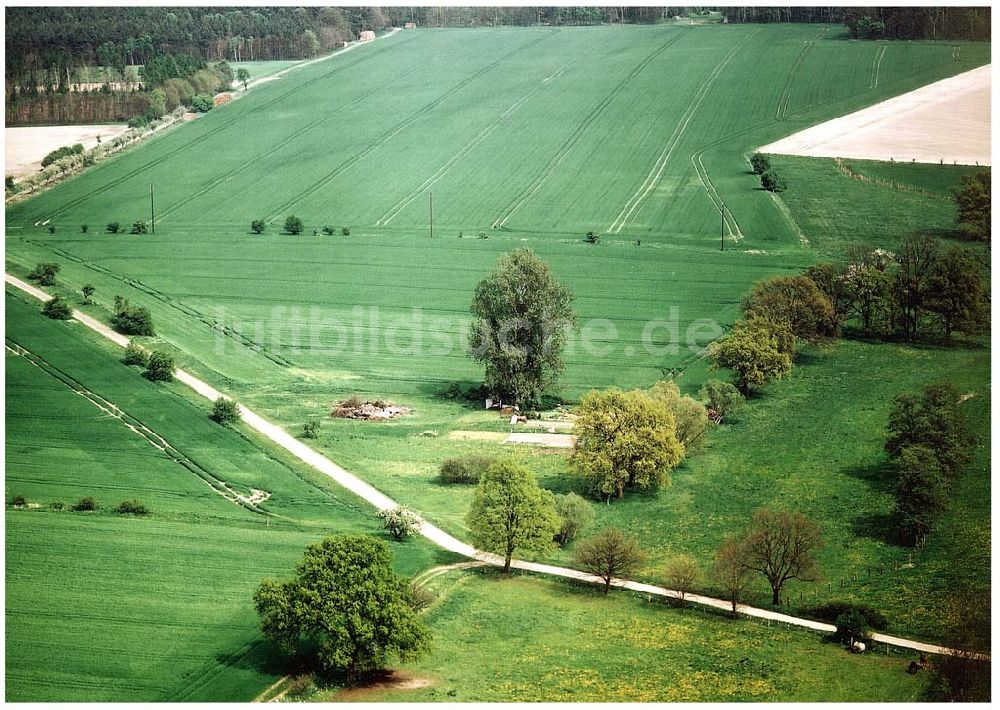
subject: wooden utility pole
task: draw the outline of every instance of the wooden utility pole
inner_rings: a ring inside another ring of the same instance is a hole
[[[720,198],[720,215],[721,219],[720,236],[720,251],[724,251],[725,222],[725,218],[724,213],[725,207],[724,202],[723,203]]]
[[[154,199],[153,185],[154,184],[150,183],[150,202],[151,218],[150,223],[151,227],[151,231],[155,236],[155,222]]]
[[[429,192],[429,217],[430,237],[433,238],[433,196],[432,192]]]

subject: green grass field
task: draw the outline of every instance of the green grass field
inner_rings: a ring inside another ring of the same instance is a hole
[[[550,580],[516,577],[508,580],[477,572],[451,572],[431,582],[440,599],[426,614],[436,637],[433,650],[428,657],[402,667],[409,675],[430,685],[412,690],[376,690],[348,695],[334,691],[321,692],[314,699],[376,702],[433,701],[527,702],[544,701],[587,702],[855,701],[919,701],[926,678],[905,673],[910,657],[879,652],[858,657],[809,633],[671,607],[636,596],[616,594],[606,598],[597,591]]]
[[[261,577],[286,577],[307,544],[330,534],[349,531],[378,532],[368,505],[279,461],[238,432],[218,426],[206,417],[206,408],[192,405],[178,388],[153,385],[114,359],[118,354],[91,340],[80,324],[55,323],[39,315],[36,304],[8,294],[6,301],[6,494],[26,497],[28,509],[6,508],[6,699],[76,701],[247,700],[281,675],[269,645],[259,635],[250,597]],[[420,540],[392,546],[399,572],[410,574],[449,557]],[[257,486],[273,494],[263,506],[270,520],[221,496],[200,476],[212,477],[246,493]],[[153,511],[147,518],[123,517],[112,512],[118,502],[137,498]],[[102,507],[95,513],[53,511],[51,502],[71,504],[92,495]],[[159,450],[126,424],[161,435],[184,464]],[[120,406],[124,421],[99,408],[95,402]]]
[[[433,478],[443,457],[475,452],[510,452],[506,446],[450,439],[452,430],[502,430],[496,415],[445,393],[454,385],[474,386],[482,374],[461,347],[473,289],[501,254],[523,245],[535,250],[576,293],[576,309],[589,330],[572,344],[559,394],[572,402],[592,387],[647,387],[672,372],[689,394],[711,375],[699,348],[738,318],[739,299],[755,280],[792,272],[860,243],[891,248],[914,229],[949,237],[955,218],[947,193],[966,169],[848,161],[855,172],[918,189],[898,191],[851,179],[830,160],[773,157],[790,188],[778,200],[758,188],[744,155],[784,135],[989,61],[989,44],[964,44],[960,64],[951,60],[951,44],[851,42],[841,28],[813,25],[675,26],[409,31],[298,70],[7,211],[7,270],[22,276],[40,260],[62,265],[55,291],[76,297],[85,282],[97,287],[93,305],[81,308],[106,321],[115,294],[152,308],[159,335],[148,343],[172,351],[182,366],[295,433],[309,417],[323,420],[316,448],[450,532],[467,537],[463,521],[472,490],[438,485]],[[707,564],[720,539],[763,503],[799,507],[818,519],[828,544],[821,554],[824,583],[792,587],[795,606],[836,598],[856,598],[891,613],[892,630],[929,638],[941,635],[939,612],[950,584],[989,584],[989,345],[973,342],[948,350],[845,341],[828,350],[810,351],[788,381],[777,384],[734,425],[714,432],[706,450],[675,472],[670,489],[596,509],[599,523],[627,526],[651,551],[650,580],[667,554],[689,551]],[[369,513],[261,444],[217,428],[176,388],[152,387],[134,371],[79,356],[80,344],[16,299],[8,297],[8,338],[38,331],[38,343],[16,341],[129,411],[239,491],[264,488],[275,520],[261,533],[283,539],[266,569],[287,570],[315,531],[373,528]],[[890,499],[877,475],[885,420],[893,397],[942,377],[977,395],[966,404],[981,437],[978,459],[956,489],[952,508],[914,560],[883,534]],[[260,521],[185,474],[183,488],[155,484],[128,462],[142,441],[108,445],[128,452],[111,461],[82,450],[95,436],[71,425],[65,450],[38,443],[38,430],[21,421],[20,468],[8,468],[8,489],[43,501],[81,496],[104,468],[120,472],[121,496],[147,498],[157,514],[147,522],[92,515],[103,525],[209,525],[238,541]],[[378,424],[329,419],[330,404],[354,392],[414,406],[410,416]],[[41,510],[8,514],[8,559],[32,569],[41,553],[10,527],[19,521],[52,530],[80,519]],[[228,606],[241,632],[197,651],[206,670],[254,638],[252,609]],[[28,671],[47,648],[8,642],[8,676],[24,680],[23,698],[37,699],[45,685]],[[557,492],[573,487],[563,455],[521,448],[514,451]],[[105,235],[104,224],[147,218],[150,182],[156,191],[156,235]],[[434,552],[415,544],[396,556],[409,574],[436,561]],[[434,612],[446,638],[461,638],[462,607]],[[158,677],[143,698],[198,697]],[[94,470],[78,482],[53,475],[78,458]],[[19,621],[30,624],[37,581],[22,594]],[[234,699],[225,674],[198,693]],[[870,699],[861,679],[845,679],[843,698]],[[286,214],[306,221],[302,236],[280,234]],[[901,698],[916,697],[907,677],[885,682]],[[8,356],[8,403],[15,373],[40,375]],[[791,685],[764,685],[760,697],[789,699]],[[263,567],[226,582],[251,590]],[[86,544],[98,556],[111,537],[103,533]],[[873,56],[885,46],[877,87],[873,87]],[[270,222],[263,236],[248,232],[256,217]],[[428,193],[433,192],[434,238],[428,235]],[[89,672],[68,672],[65,695]],[[582,242],[589,229],[603,235],[599,245]],[[814,667],[817,689],[834,683]],[[67,553],[54,546],[43,552],[65,562]],[[233,462],[237,445],[253,465]],[[337,236],[312,234],[328,224]],[[698,348],[683,344],[690,328]],[[889,569],[867,580],[867,568]]]

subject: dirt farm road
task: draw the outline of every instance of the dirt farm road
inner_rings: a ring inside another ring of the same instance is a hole
[[[320,453],[312,449],[281,428],[240,404],[240,412],[247,425],[296,457],[379,509],[393,508],[398,505],[394,500]],[[480,551],[426,521],[421,521],[420,534],[440,547],[470,559],[501,567],[504,559],[494,554]],[[751,617],[827,633],[835,631],[834,625],[796,617],[769,610],[739,604],[738,613]],[[514,559],[512,567],[522,570],[596,584],[604,584],[599,577],[579,570]],[[934,654],[949,654],[953,651],[945,647],[878,633],[873,633],[874,641],[902,648]],[[72,318],[123,348],[129,344],[129,338],[116,332],[106,325],[74,309]],[[624,579],[614,579],[611,586],[666,598],[678,598],[678,592],[658,586]],[[231,399],[205,382],[178,368],[176,378],[202,396],[213,402],[220,397]],[[10,274],[5,274],[5,282],[45,303],[53,298],[48,293]],[[684,599],[688,602],[722,610],[730,610],[731,604],[726,600],[689,593]]]

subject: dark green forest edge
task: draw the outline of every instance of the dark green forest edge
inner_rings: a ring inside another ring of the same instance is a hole
[[[850,37],[866,39],[989,40],[990,8],[888,8],[802,7],[780,8],[742,7],[497,7],[239,8],[7,8],[5,125],[123,122],[131,119],[154,120],[180,106],[195,107],[195,97],[229,88],[234,77],[225,62],[302,59],[329,52],[359,37],[363,30],[379,31],[411,22],[420,27],[482,27],[543,25],[656,24],[689,17],[736,23],[765,23],[776,22],[844,24]]]

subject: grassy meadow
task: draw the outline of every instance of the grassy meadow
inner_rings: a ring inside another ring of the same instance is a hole
[[[645,387],[672,375],[687,394],[713,376],[700,349],[738,318],[740,298],[755,281],[843,255],[854,244],[891,248],[913,230],[953,238],[954,208],[947,195],[967,168],[848,162],[855,173],[908,186],[900,190],[851,178],[833,160],[772,157],[790,187],[778,199],[760,189],[745,159],[758,145],[989,61],[989,44],[962,44],[962,63],[951,60],[951,44],[849,42],[842,27],[809,25],[407,30],[252,88],[245,96],[6,211],[6,270],[23,277],[38,261],[61,264],[56,287],[80,309],[106,322],[116,294],[152,309],[158,335],[143,342],[172,352],[180,365],[296,434],[309,418],[322,421],[315,448],[460,538],[472,490],[434,481],[442,458],[473,453],[513,454],[539,473],[544,485],[559,493],[576,487],[563,453],[455,438],[455,431],[506,431],[499,417],[455,393],[478,384],[482,371],[463,351],[473,288],[505,251],[530,246],[573,291],[583,331],[572,343],[558,394],[571,404],[592,387]],[[7,343],[45,360],[47,370],[7,351],[7,489],[44,507],[7,511],[7,667],[9,699],[246,700],[277,678],[248,599],[260,577],[286,575],[306,544],[331,531],[375,531],[370,509],[241,430],[221,429],[179,385],[153,386],[75,323],[50,323],[22,296],[7,294]],[[789,588],[793,609],[835,599],[853,598],[886,611],[893,632],[938,639],[942,604],[954,584],[989,585],[989,342],[975,340],[947,349],[845,340],[804,354],[789,380],[777,383],[674,472],[670,488],[594,508],[599,526],[616,524],[639,536],[651,559],[639,576],[656,581],[663,558],[684,551],[708,565],[718,543],[761,505],[797,507],[818,520],[827,544],[819,556],[825,580]],[[655,606],[617,593],[608,599],[555,583],[462,574],[431,614],[436,650],[407,669],[436,679],[428,688],[385,700],[537,699],[704,700],[903,700],[919,697],[922,681],[903,674],[901,657],[856,659],[807,635]],[[965,405],[979,437],[977,456],[923,550],[911,555],[891,538],[881,445],[892,398],[940,378],[974,395]],[[330,405],[354,393],[413,406],[413,414],[383,424],[330,419]],[[105,398],[170,442],[190,468],[169,458],[67,387],[69,381]],[[51,511],[48,504],[94,494],[104,507],[138,496],[155,511],[148,519]],[[400,571],[411,575],[448,558],[417,541],[392,547]],[[156,187],[156,235],[105,234],[106,223],[147,219],[150,182]],[[266,489],[269,521],[214,492],[209,479],[242,494]],[[603,648],[588,631],[606,616],[644,641],[616,636]],[[289,213],[305,220],[301,236],[281,233]],[[94,284],[93,304],[79,305],[79,288]],[[40,666],[61,648],[59,672]],[[251,219],[269,222],[263,235],[249,233]],[[433,193],[434,237],[428,231],[429,193]],[[137,639],[129,648],[116,642],[125,630]],[[602,235],[599,245],[582,241],[590,229]],[[876,83],[873,59],[885,47]],[[53,587],[54,570],[70,584]]]
[[[534,702],[538,701],[595,702],[852,701],[919,701],[927,677],[907,675],[908,656],[894,653],[857,656],[806,632],[667,606],[638,595],[616,594],[605,598],[599,591],[552,580],[527,577],[499,578],[494,573],[469,571],[443,574],[431,583],[439,601],[426,613],[435,633],[434,649],[425,659],[403,665],[402,672],[425,687],[411,689],[377,689],[359,692],[321,691],[310,699],[333,701],[400,702]]]

